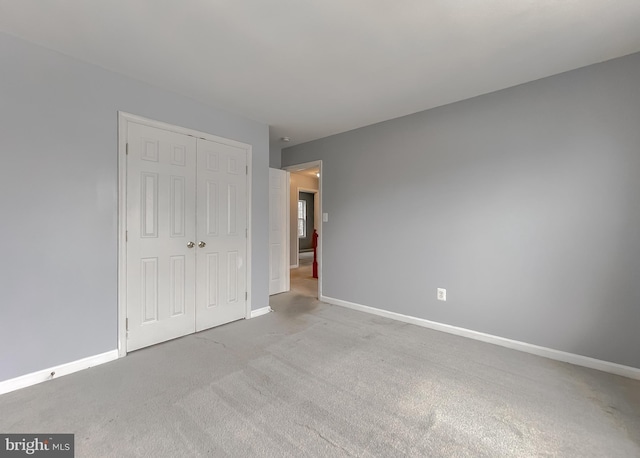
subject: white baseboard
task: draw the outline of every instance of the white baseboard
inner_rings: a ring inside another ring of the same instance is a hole
[[[299,267],[299,263],[295,263],[297,264],[292,264],[290,265],[290,269],[298,268]]]
[[[261,316],[271,312],[273,310],[269,307],[271,306],[267,306],[254,310],[251,311],[251,318],[253,318]]]
[[[105,363],[112,361],[118,358],[118,350],[116,349],[111,351],[78,360],[35,372],[11,379],[0,382],[0,395],[56,378]]]
[[[321,296],[320,300],[327,303],[344,307],[428,328],[497,345],[563,362],[598,370],[630,378],[640,380],[640,369],[615,363],[535,345],[475,331],[402,314],[346,301],[325,296]]]

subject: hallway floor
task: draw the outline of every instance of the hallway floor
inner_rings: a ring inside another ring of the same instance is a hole
[[[314,279],[312,275],[313,252],[299,253],[299,267],[297,268],[291,269],[291,292],[305,296],[309,296],[318,299],[318,279]]]

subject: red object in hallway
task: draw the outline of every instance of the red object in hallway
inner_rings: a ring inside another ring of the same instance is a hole
[[[313,268],[313,278],[318,278],[318,269],[317,256],[318,234],[316,230],[317,229],[314,229],[312,237],[312,245],[314,253]]]

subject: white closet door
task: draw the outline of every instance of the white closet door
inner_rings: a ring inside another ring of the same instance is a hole
[[[246,317],[246,306],[247,194],[247,153],[245,149],[207,140],[197,139],[197,240],[196,327],[198,331]]]
[[[289,199],[289,173],[283,170],[269,168],[269,225],[270,229],[269,236],[269,294],[272,295],[288,291],[290,287],[289,268],[289,235],[288,231],[289,225],[288,217]]]
[[[190,247],[190,242],[196,242],[196,195],[196,138],[130,122],[127,131],[128,154],[127,159],[127,282],[126,296],[128,329],[127,347],[129,351],[195,332],[195,302],[196,246]]]

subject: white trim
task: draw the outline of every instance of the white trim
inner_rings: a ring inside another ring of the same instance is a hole
[[[126,357],[126,298],[127,278],[126,245],[125,241],[126,237],[127,217],[126,187],[127,177],[126,145],[128,136],[128,124],[129,118],[126,113],[118,112],[118,289],[117,294],[118,306],[117,329],[118,333],[117,348],[119,357]]]
[[[289,263],[290,261],[290,205],[290,196],[291,176],[290,172],[286,171],[286,187],[285,191],[286,199],[285,207],[286,219],[285,229],[286,235],[286,249],[285,247],[286,255],[286,262]],[[285,292],[289,292],[291,288],[290,281],[291,280],[290,269],[286,272],[285,285]]]
[[[400,321],[443,332],[473,339],[532,354],[551,359],[618,375],[633,379],[640,380],[640,369],[615,363],[544,347],[471,330],[402,314],[333,298],[322,296],[320,300],[327,303]]]
[[[123,118],[128,122],[132,122],[139,124],[176,133],[195,137],[244,149],[251,149],[251,145],[242,142],[212,134],[163,122],[120,111],[118,111],[119,118]]]
[[[297,264],[290,265],[290,269],[298,268],[299,267],[299,263]]]
[[[247,153],[247,162],[246,191],[247,195],[246,206],[247,213],[246,218],[247,225],[246,250],[246,269],[245,286],[247,295],[246,298],[246,317],[247,319],[251,317],[252,301],[252,252],[252,217],[252,175],[253,171],[252,162],[252,146],[247,144],[239,143],[241,147],[246,149]]]
[[[0,395],[50,380],[102,364],[118,359],[119,354],[117,349],[114,350],[56,366],[0,382]]]
[[[128,123],[132,122],[155,128],[203,139],[244,149],[247,155],[247,173],[246,177],[247,207],[246,271],[246,291],[247,295],[245,315],[247,319],[251,317],[252,297],[252,279],[251,275],[252,257],[251,245],[252,235],[252,218],[252,145],[219,136],[150,119],[124,112],[118,110],[118,249],[118,357],[126,356],[126,260],[126,181],[127,175],[126,162],[126,146],[128,134],[127,129]]]
[[[323,180],[324,176],[322,160],[318,160],[309,162],[282,167],[282,169],[292,172],[318,167],[320,174],[318,181],[319,214],[318,231],[319,241],[317,249],[318,275],[318,298],[322,298],[323,272],[322,252],[323,248],[323,222],[322,218],[323,212]],[[292,268],[299,267],[299,261],[297,266],[292,266]],[[298,258],[298,253],[295,257]],[[290,237],[294,235],[291,233]]]
[[[251,311],[250,318],[255,318],[269,313],[273,311],[270,306],[268,306],[253,310]]]

